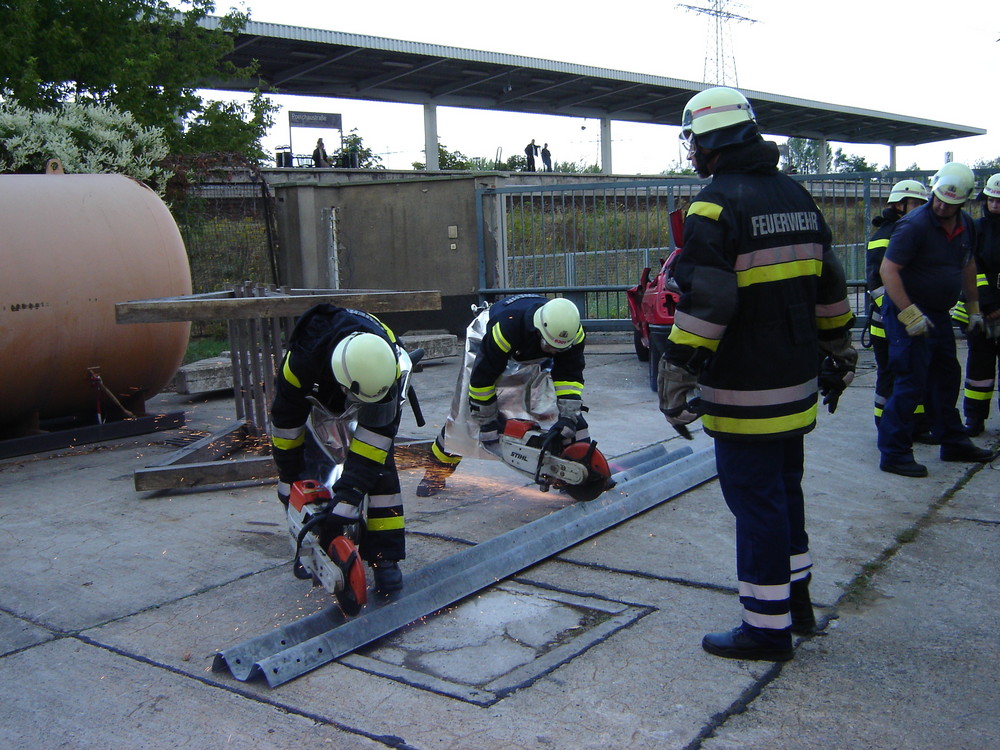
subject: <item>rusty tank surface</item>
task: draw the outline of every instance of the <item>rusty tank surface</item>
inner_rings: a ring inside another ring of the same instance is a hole
[[[98,393],[113,394],[126,409],[142,411],[146,399],[163,390],[181,364],[190,333],[190,323],[116,324],[114,306],[117,302],[191,294],[191,280],[188,260],[180,233],[167,207],[153,191],[129,177],[108,174],[0,175],[0,246],[3,260],[0,286],[0,437],[14,437],[36,429],[40,420],[98,413]]]

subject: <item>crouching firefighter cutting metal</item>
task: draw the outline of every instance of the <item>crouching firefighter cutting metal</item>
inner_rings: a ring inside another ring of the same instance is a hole
[[[457,383],[450,414],[433,445],[431,463],[417,489],[418,496],[432,496],[445,488],[447,478],[456,470],[463,456],[498,459],[532,478],[544,492],[555,486],[577,500],[592,500],[611,485],[607,462],[590,439],[582,401],[585,337],[577,307],[567,299],[524,294],[510,297],[479,311],[467,330],[464,366]]]
[[[286,510],[296,552],[295,576],[316,581],[335,593],[348,615],[356,613],[367,598],[362,558],[372,567],[376,591],[387,593],[402,588],[402,575],[398,564],[405,556],[404,521],[400,485],[394,457],[394,442],[413,364],[391,330],[372,315],[323,303],[308,310],[298,321],[277,374],[271,413],[273,451],[279,474],[278,495]]]

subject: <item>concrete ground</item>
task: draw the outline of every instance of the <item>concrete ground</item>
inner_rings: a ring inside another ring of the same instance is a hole
[[[288,537],[272,486],[251,483],[197,490],[135,492],[133,472],[191,440],[235,421],[232,398],[159,395],[151,408],[187,412],[183,429],[0,462],[0,677],[7,686],[0,707],[0,748],[380,748],[761,748],[984,748],[1000,746],[998,596],[1000,592],[1000,495],[994,466],[941,463],[933,446],[917,446],[917,459],[930,465],[929,478],[911,479],[880,473],[871,416],[873,375],[869,352],[835,415],[821,412],[818,429],[807,437],[807,511],[815,566],[813,592],[825,633],[798,642],[794,661],[781,665],[720,659],[699,648],[703,633],[737,625],[733,522],[714,479],[380,641],[274,689],[262,681],[241,682],[211,667],[216,652],[331,605],[330,595],[292,577]],[[415,498],[419,470],[402,471],[409,549],[404,574],[559,509],[570,501],[559,492],[541,493],[523,477],[497,462],[468,460],[439,497]],[[658,442],[682,445],[664,421],[630,342],[595,336],[588,352],[586,400],[593,434],[608,457],[622,456]],[[405,415],[403,436],[431,439],[448,410],[459,361],[430,362],[414,380],[428,424],[420,429]],[[979,445],[996,445],[999,423],[993,416]],[[695,449],[713,444],[698,430]]]

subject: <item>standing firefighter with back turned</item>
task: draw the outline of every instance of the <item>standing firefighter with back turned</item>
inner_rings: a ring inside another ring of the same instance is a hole
[[[715,86],[692,97],[683,111],[682,133],[699,176],[714,178],[691,203],[684,226],[684,246],[674,270],[681,294],[666,351],[659,365],[660,409],[681,434],[700,415],[706,432],[715,439],[718,475],[725,499],[736,520],[737,570],[743,623],[731,631],[710,633],[701,642],[706,651],[727,658],[783,661],[793,658],[792,633],[812,633],[816,625],[808,590],[812,568],[805,522],[803,490],[803,436],[817,424],[817,382],[831,413],[853,376],[857,358],[849,331],[854,318],[848,305],[844,273],[831,248],[831,231],[807,190],[777,169],[777,145],[762,140],[749,101],[735,89]]]

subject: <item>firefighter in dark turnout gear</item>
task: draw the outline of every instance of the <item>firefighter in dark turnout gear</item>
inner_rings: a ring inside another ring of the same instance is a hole
[[[714,438],[719,480],[727,504],[736,519],[737,570],[743,623],[731,631],[706,634],[701,644],[710,653],[729,658],[783,661],[793,658],[792,633],[813,633],[816,623],[808,590],[812,567],[805,523],[803,490],[803,436],[816,426],[818,386],[831,413],[853,376],[857,358],[849,333],[854,318],[848,303],[844,273],[831,248],[831,232],[808,191],[778,170],[778,146],[761,138],[748,100],[734,88],[714,87],[695,95],[683,110],[682,133],[699,176],[714,178],[695,198],[686,215],[683,246],[674,271],[681,294],[665,354],[660,360],[658,383],[660,406],[671,425],[682,427],[700,417],[706,432]]]
[[[908,477],[927,477],[927,467],[915,461],[913,453],[914,408],[924,399],[933,437],[940,443],[940,457],[942,461],[979,462],[990,460],[991,452],[974,445],[968,437],[956,407],[962,378],[949,312],[964,291],[970,331],[983,328],[976,284],[976,269],[973,253],[976,243],[973,219],[961,209],[974,190],[975,176],[966,164],[950,162],[940,169],[932,181],[930,202],[910,212],[895,225],[881,268],[887,298],[883,308],[883,320],[889,344],[889,362],[895,376],[892,392],[885,406],[878,432],[881,470]]]
[[[287,508],[290,484],[303,478],[328,483],[337,466],[342,469],[331,485],[333,512],[319,535],[324,548],[349,525],[361,521],[360,555],[372,565],[376,590],[387,592],[401,588],[402,576],[397,562],[405,558],[404,522],[402,502],[393,446],[401,415],[399,344],[394,334],[375,317],[363,312],[321,303],[304,313],[297,323],[276,376],[275,395],[271,408],[273,455],[279,471],[278,495]],[[367,495],[367,515],[362,519],[362,503]],[[348,425],[356,421],[352,434]]]
[[[963,410],[967,434],[971,436],[981,435],[985,428],[985,421],[989,416],[993,394],[996,389],[998,361],[1000,361],[1000,173],[989,178],[983,192],[985,203],[982,216],[976,220],[976,243],[975,256],[980,309],[984,320],[984,326],[966,334],[968,347],[964,389]],[[968,315],[962,303],[962,324],[968,325]]]
[[[564,443],[589,440],[582,399],[585,339],[578,309],[570,300],[523,294],[501,300],[480,313],[468,328],[466,365],[458,381],[450,415],[432,447],[432,461],[417,489],[418,496],[431,496],[444,489],[447,479],[457,468],[462,456],[480,454],[480,444],[487,447],[497,442],[505,418],[529,418],[542,424],[556,420],[549,429],[560,432]],[[531,372],[548,383],[527,383],[523,374]],[[554,390],[555,404],[546,403],[544,385]]]
[[[880,268],[893,229],[897,221],[911,210],[927,202],[927,190],[919,181],[907,179],[898,182],[891,187],[886,208],[871,223],[877,228],[868,241],[866,253],[866,281],[869,298],[869,328],[872,348],[876,364],[876,375],[874,403],[874,419],[877,426],[881,418],[882,412],[892,388],[893,375],[888,366],[888,346],[881,314],[885,291],[880,274]],[[918,417],[915,439],[929,431],[922,417]],[[917,410],[918,415],[925,413],[922,403]]]

